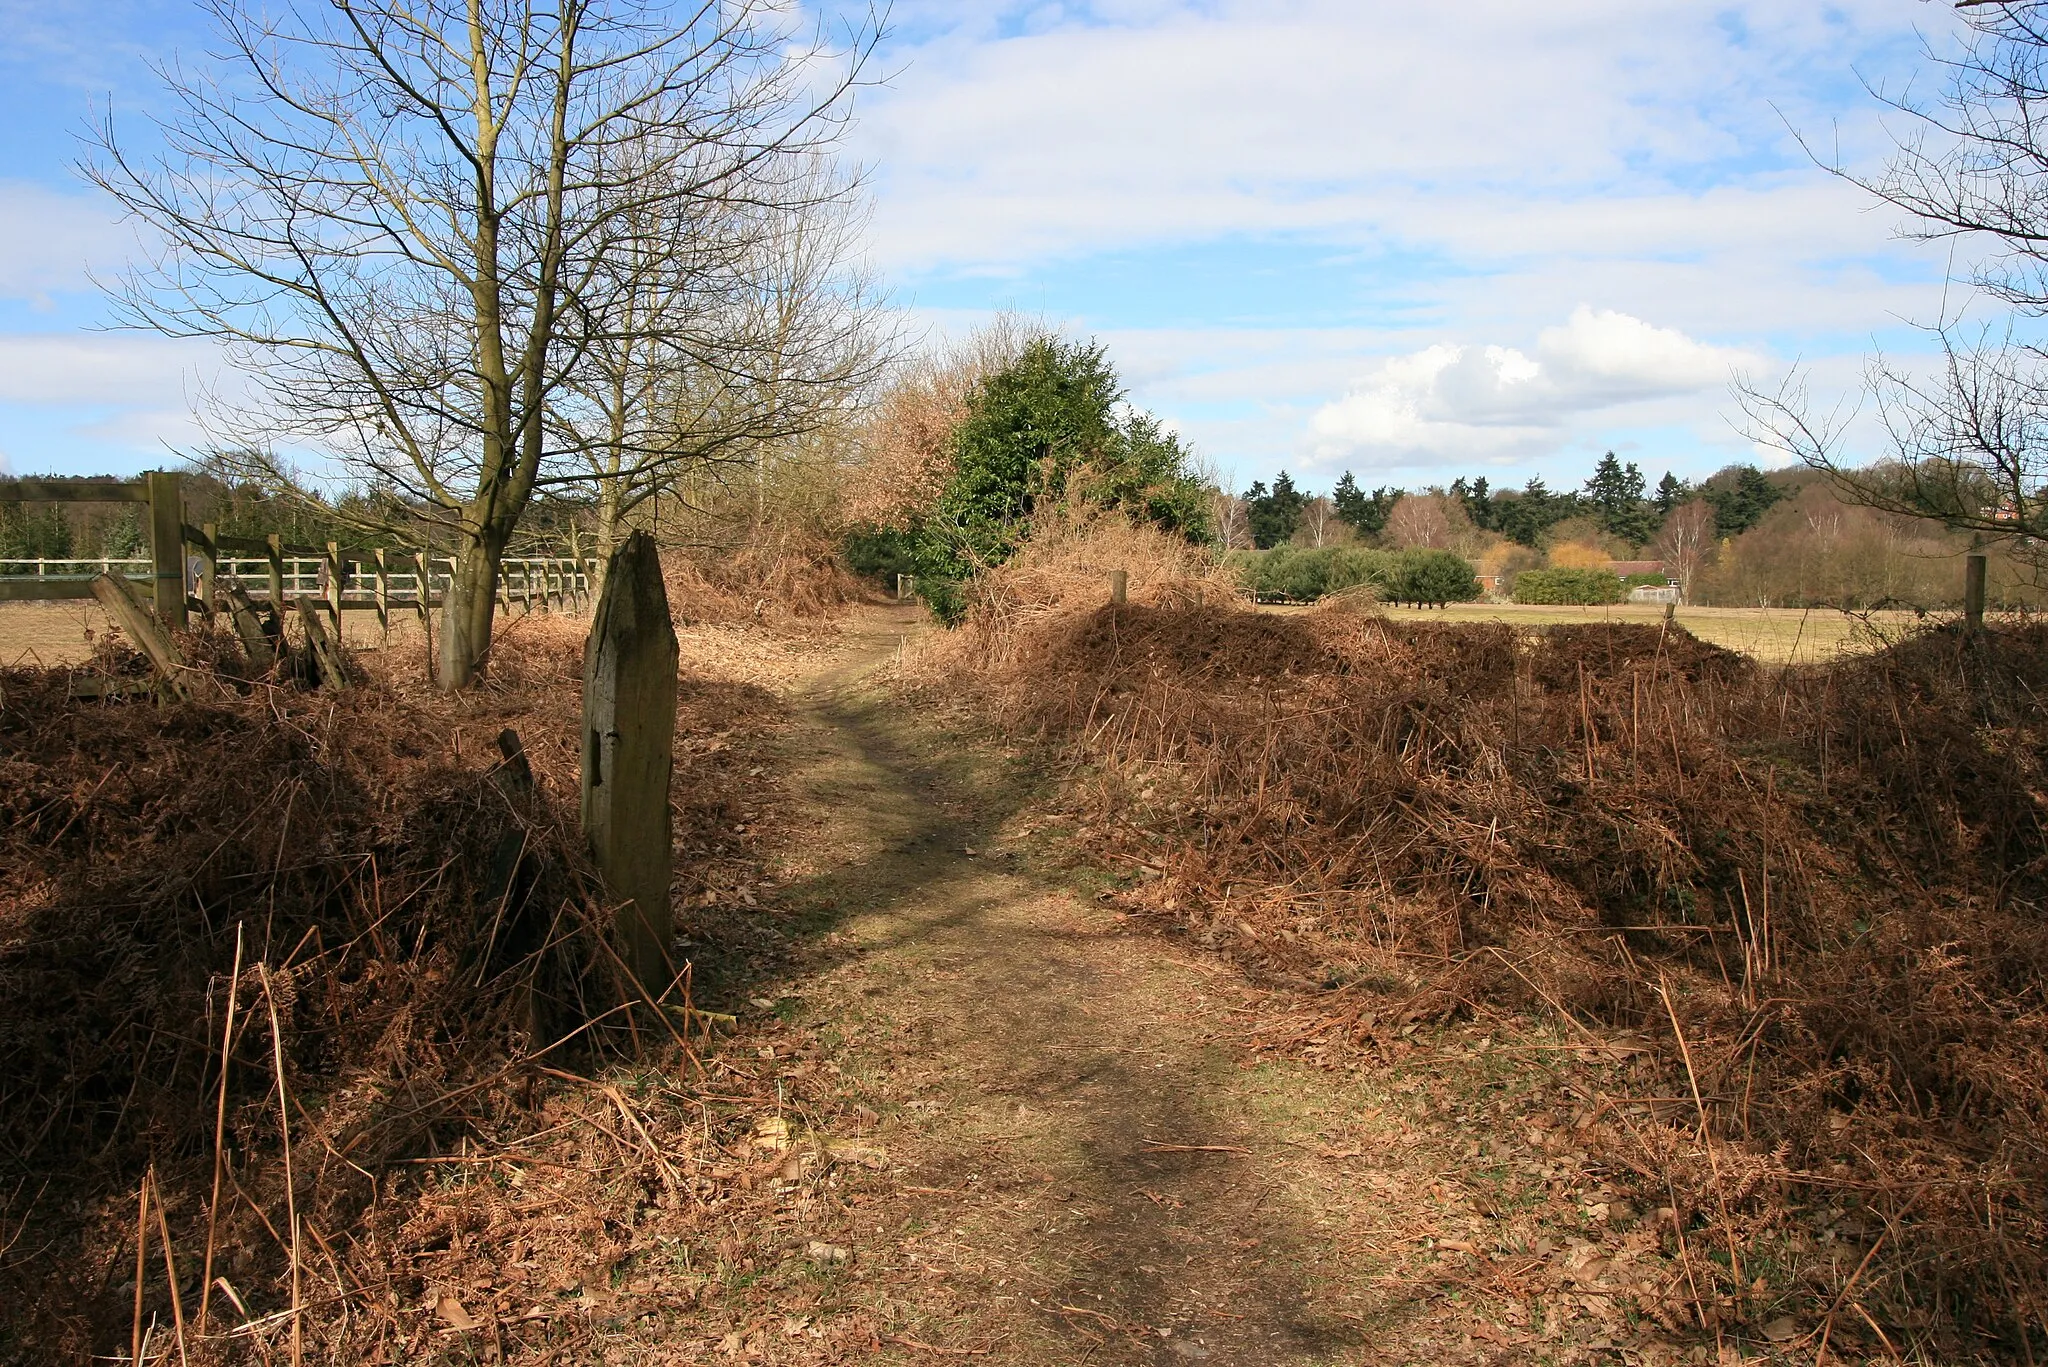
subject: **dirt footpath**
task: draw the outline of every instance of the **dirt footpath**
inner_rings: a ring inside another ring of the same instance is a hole
[[[1473,1191],[1473,1171],[1500,1169],[1480,1185],[1501,1195],[1521,1181],[1491,1131],[1426,1120],[1420,1071],[1281,1060],[1246,1047],[1263,1015],[1262,995],[1224,962],[1135,925],[1060,873],[1059,844],[1027,816],[1033,781],[1022,767],[915,717],[869,678],[917,625],[909,611],[870,610],[853,629],[841,662],[802,691],[792,779],[794,815],[776,902],[809,931],[808,964],[751,1002],[781,1018],[796,1055],[761,1067],[832,1081],[839,1113],[797,1122],[862,1128],[879,1157],[781,1233],[829,1265],[788,1300],[787,1331],[733,1332],[720,1346],[726,1356],[789,1360],[807,1325],[854,1316],[875,1327],[875,1361],[1269,1364],[1539,1360],[1519,1347],[1561,1334],[1511,1305],[1498,1314],[1469,1301],[1473,1259],[1508,1232],[1498,1197]],[[1505,1108],[1513,1099],[1487,1060],[1456,1084]],[[1594,1331],[1590,1346],[1544,1360],[1601,1360],[1611,1344]],[[1532,1165],[1538,1195],[1559,1168]],[[1534,1257],[1568,1246],[1562,1233]]]

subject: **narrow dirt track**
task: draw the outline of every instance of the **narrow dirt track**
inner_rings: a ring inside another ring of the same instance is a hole
[[[853,1274],[838,1281],[819,1308],[901,1327],[883,1340],[885,1360],[930,1362],[952,1354],[1013,1363],[1212,1361],[1233,1364],[1441,1361],[1467,1357],[1473,1341],[1457,1329],[1436,1340],[1425,1307],[1377,1250],[1408,1247],[1452,1161],[1382,1112],[1388,1078],[1262,1061],[1241,1047],[1255,994],[1223,963],[1136,928],[1052,871],[1043,839],[1018,828],[1031,780],[989,751],[950,741],[934,723],[912,717],[869,677],[917,626],[909,612],[875,611],[860,618],[840,662],[803,691],[794,783],[797,820],[780,900],[816,930],[808,970],[785,984],[784,1011],[822,1040],[825,1063],[867,1098],[890,1171],[865,1180],[825,1236],[849,1241]]]

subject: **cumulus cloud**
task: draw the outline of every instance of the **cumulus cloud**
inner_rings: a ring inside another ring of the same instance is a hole
[[[1341,398],[1318,409],[1308,421],[1307,450],[1317,465],[1345,462],[1380,468],[1483,462],[1504,463],[1538,456],[1559,445],[1578,420],[1628,405],[1701,393],[1724,385],[1733,369],[1755,366],[1758,358],[1736,349],[1711,345],[1622,313],[1580,305],[1562,325],[1544,329],[1528,350],[1497,344],[1440,343],[1380,361]]]

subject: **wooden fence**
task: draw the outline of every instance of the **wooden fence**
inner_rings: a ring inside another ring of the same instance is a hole
[[[116,574],[148,590],[160,623],[183,630],[192,612],[212,615],[220,583],[234,582],[254,600],[271,602],[281,613],[303,597],[326,611],[338,631],[342,610],[370,610],[387,630],[395,612],[411,611],[422,617],[440,603],[453,573],[454,561],[422,551],[289,544],[276,535],[258,538],[221,535],[214,524],[195,526],[185,522],[181,478],[176,472],[153,472],[133,481],[84,480],[78,481],[23,480],[0,486],[0,502],[131,502],[149,505],[149,556],[145,560],[24,558],[0,560],[0,602],[93,598],[92,581],[99,573]],[[497,593],[502,608],[528,611],[588,606],[593,564],[580,557],[512,557],[504,560]]]

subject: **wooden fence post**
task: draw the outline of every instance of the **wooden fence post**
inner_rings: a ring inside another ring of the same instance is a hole
[[[326,606],[333,626],[334,638],[338,643],[342,640],[341,602],[344,568],[345,563],[341,556],[338,542],[328,541],[325,545],[325,558],[327,569],[327,583]]]
[[[218,538],[217,524],[209,522],[201,527],[202,542],[201,547],[202,568],[198,587],[201,610],[210,622],[216,608],[216,583],[218,575]]]
[[[297,604],[308,647],[321,683],[331,689],[346,690],[349,685],[341,653],[335,641],[330,641],[321,622],[320,611],[312,597],[300,597]]]
[[[1111,603],[1116,606],[1126,605],[1128,590],[1128,574],[1126,570],[1118,569],[1110,572],[1111,594]]]
[[[1965,612],[1967,628],[1973,633],[1982,631],[1986,600],[1987,556],[1980,554],[1971,554],[1966,557],[1965,596]]]
[[[429,557],[425,551],[413,553],[412,560],[414,568],[416,591],[416,610],[423,625],[427,621],[430,609],[430,600],[431,594],[429,572]]]
[[[285,592],[281,535],[272,533],[266,537],[267,547],[268,577],[271,607],[281,624],[285,607]]]
[[[380,547],[375,552],[375,590],[376,610],[381,633],[387,644],[390,625],[389,602],[389,578],[386,549]]]
[[[187,625],[181,476],[175,472],[153,471],[147,474],[154,604],[158,620],[166,630],[184,630]]]
[[[585,651],[581,791],[581,824],[613,899],[622,903],[615,922],[622,959],[648,994],[660,993],[670,982],[667,951],[672,935],[670,888],[672,869],[670,791],[679,651],[655,545],[646,533],[635,531],[611,557]]]

